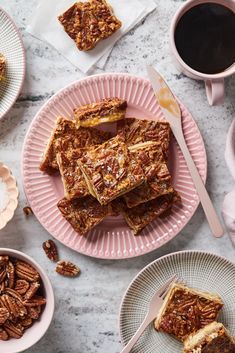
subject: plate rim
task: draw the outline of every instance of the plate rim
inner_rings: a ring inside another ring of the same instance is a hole
[[[0,120],[7,114],[15,103],[20,94],[23,87],[23,84],[25,80],[26,72],[26,52],[24,46],[23,40],[20,32],[16,24],[10,15],[0,6],[0,12],[4,12],[3,13],[9,20],[12,24],[15,30],[17,36],[19,40],[19,43],[21,47],[23,56],[23,74],[21,78],[21,82],[19,87],[14,98],[9,106],[6,111],[1,114],[0,115]]]
[[[140,275],[146,270],[154,264],[160,261],[180,254],[181,255],[185,255],[191,253],[192,255],[195,254],[205,255],[215,257],[226,262],[227,264],[232,265],[235,269],[235,261],[234,263],[230,260],[225,257],[226,256],[219,255],[213,252],[201,250],[184,250],[172,252],[162,256],[154,260],[148,264],[137,273],[131,281],[125,291],[122,297],[121,302],[119,306],[118,317],[118,329],[121,342],[122,348],[124,347],[124,343],[123,336],[121,330],[121,322],[122,308],[127,294],[131,287]]]
[[[57,96],[63,93],[63,91],[68,90],[73,86],[79,83],[83,84],[83,83],[96,78],[108,76],[112,77],[114,76],[119,77],[123,77],[127,76],[133,79],[137,79],[149,84],[149,80],[146,78],[138,75],[126,73],[114,72],[109,72],[105,73],[96,74],[92,75],[78,79],[66,85],[60,89],[49,98],[39,109],[32,120],[25,135],[22,147],[21,160],[21,175],[23,183],[23,189],[27,200],[30,205],[27,194],[24,179],[24,156],[26,144],[29,135],[32,127],[35,121],[41,113],[52,100]],[[142,253],[130,255],[114,256],[110,258],[103,255],[95,254],[95,255],[75,249],[75,248],[63,242],[46,229],[43,224],[39,221],[37,217],[35,216],[37,220],[46,231],[54,238],[65,246],[82,255],[100,259],[105,260],[122,260],[139,257],[155,251],[170,242],[173,238],[168,240],[164,240],[162,244],[158,248],[151,249]],[[186,106],[176,97],[177,101],[186,109],[188,113],[191,117],[196,126],[201,140],[205,158],[205,166],[203,182],[206,183],[208,171],[208,165],[207,154],[204,141],[200,130],[197,124],[192,115]],[[181,227],[177,234],[173,237],[175,238],[178,236],[194,215],[201,201],[198,199],[195,209],[188,219],[187,223]],[[31,205],[32,209],[35,208]]]

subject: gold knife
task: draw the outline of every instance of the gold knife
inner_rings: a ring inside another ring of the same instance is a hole
[[[147,66],[148,75],[158,102],[166,120],[169,122],[173,133],[180,147],[186,162],[203,208],[212,232],[215,237],[221,237],[224,233],[223,228],[208,194],[204,184],[200,176],[196,166],[192,158],[185,141],[182,128],[181,115],[181,111],[178,103],[170,89],[164,80],[156,70],[152,66]]]

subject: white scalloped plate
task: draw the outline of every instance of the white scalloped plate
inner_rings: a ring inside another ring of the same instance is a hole
[[[6,114],[15,102],[21,90],[23,83],[25,75],[25,54],[21,37],[19,32],[16,26],[13,21],[5,11],[0,7],[0,53],[6,57],[7,63],[7,69],[6,80],[0,82],[0,119]]]
[[[199,201],[194,185],[181,152],[173,138],[171,145],[170,166],[173,176],[173,182],[176,189],[182,196],[182,205],[175,205],[169,217],[163,220],[157,219],[145,228],[139,236],[134,236],[121,216],[116,218],[112,217],[106,219],[84,237],[79,236],[61,215],[56,206],[58,200],[63,197],[63,189],[60,177],[51,177],[39,171],[39,162],[47,141],[54,126],[57,115],[70,117],[75,107],[109,97],[116,96],[127,100],[128,104],[127,116],[134,116],[138,118],[157,119],[162,119],[163,117],[150,84],[147,80],[126,74],[104,74],[92,76],[76,82],[66,87],[53,96],[41,109],[32,122],[25,139],[22,160],[22,169],[25,192],[36,217],[49,233],[66,245],[79,252],[90,256],[108,259],[117,259],[138,256],[158,248],[176,236],[188,222],[197,208]],[[195,122],[185,107],[181,104],[184,134],[191,154],[204,181],[206,180],[207,163],[205,150],[202,138]]]
[[[184,251],[171,254],[158,259],[153,262],[143,269],[134,279],[127,290],[123,298],[120,311],[120,332],[123,345],[127,344],[142,322],[147,312],[149,303],[153,295],[173,274],[177,274],[190,287],[219,294],[224,302],[224,306],[218,319],[230,330],[232,335],[235,335],[235,318],[234,314],[235,310],[235,265],[226,259],[211,253],[196,251]],[[132,351],[132,353],[182,353],[182,344],[171,336],[164,333],[156,332],[153,325],[149,325]]]

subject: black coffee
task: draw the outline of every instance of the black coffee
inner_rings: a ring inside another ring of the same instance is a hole
[[[176,47],[180,56],[186,64],[195,70],[203,73],[212,74],[222,72],[235,62],[235,13],[226,7],[215,3],[205,3],[192,8],[181,17],[176,27],[175,34],[175,39]]]

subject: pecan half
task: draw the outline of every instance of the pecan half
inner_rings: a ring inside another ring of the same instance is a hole
[[[9,257],[4,255],[1,255],[0,258],[0,267],[4,266],[5,265],[6,265],[9,260]]]
[[[25,206],[23,209],[24,214],[27,216],[31,215],[32,214],[33,214],[32,208],[28,206]]]
[[[27,308],[29,317],[34,320],[38,319],[41,313],[41,306],[36,306],[32,307],[29,307]]]
[[[19,293],[20,295],[24,295],[27,291],[29,288],[30,284],[25,280],[17,280],[16,283],[15,287],[15,291]]]
[[[80,273],[80,269],[76,265],[71,262],[67,261],[59,261],[58,263],[57,261],[56,272],[59,273],[61,275],[70,277],[74,277],[78,275]]]
[[[49,239],[50,240],[45,241],[42,245],[44,251],[47,257],[52,261],[58,261],[58,251],[56,245],[53,240]]]
[[[39,280],[39,274],[32,266],[25,262],[18,260],[16,262],[15,269],[16,273],[19,278],[24,279],[30,282],[37,281]]]
[[[23,336],[23,327],[19,324],[14,324],[8,321],[3,326],[6,331],[10,337],[18,339]]]
[[[8,281],[8,286],[9,288],[13,288],[15,279],[15,269],[13,263],[9,261],[6,266],[6,270]]]
[[[0,325],[5,323],[5,322],[9,317],[10,316],[9,311],[5,308],[0,308]]]
[[[0,327],[0,340],[6,341],[7,339],[8,341],[8,337],[9,337],[7,333],[4,329]]]
[[[46,299],[40,296],[34,296],[34,298],[26,300],[23,301],[25,302],[23,302],[26,307],[31,307],[40,306],[46,304]]]
[[[21,325],[26,328],[30,327],[32,325],[33,321],[31,317],[28,316],[26,317],[22,320],[21,321]]]
[[[40,283],[38,282],[35,282],[31,283],[29,288],[27,292],[25,293],[24,298],[26,300],[31,299],[36,293],[40,286]]]

